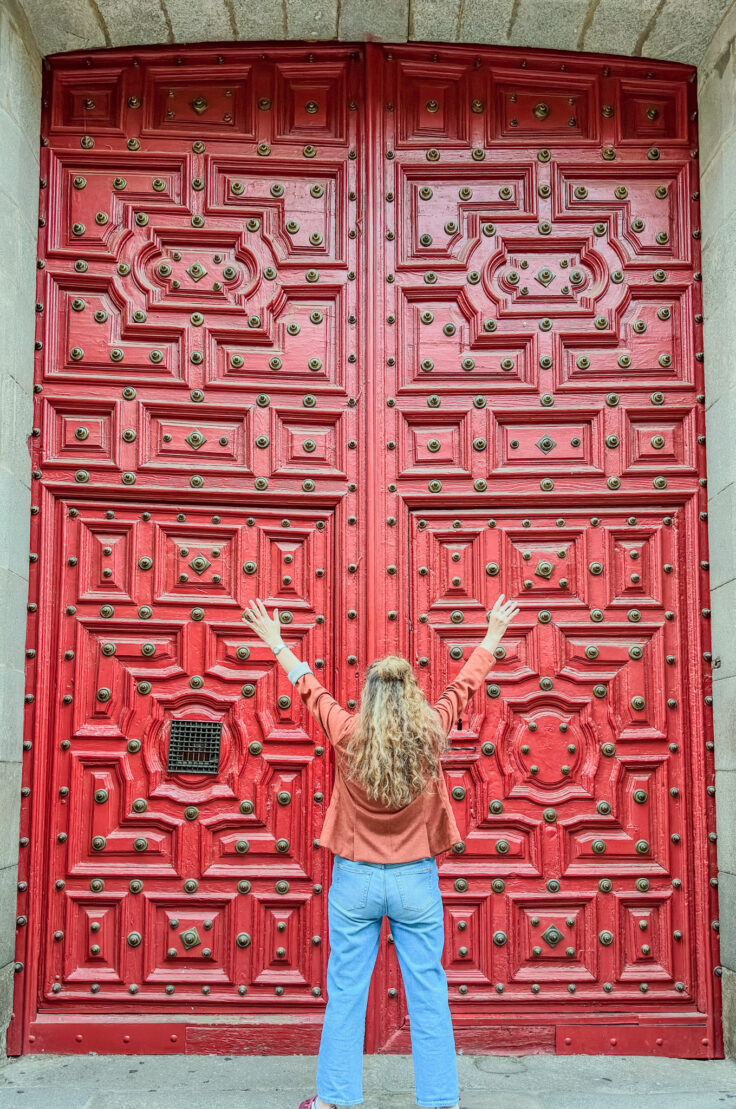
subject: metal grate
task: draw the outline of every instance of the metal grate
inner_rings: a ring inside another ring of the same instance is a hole
[[[221,722],[176,719],[172,721],[170,729],[167,768],[167,772],[201,774],[218,774],[222,726]]]

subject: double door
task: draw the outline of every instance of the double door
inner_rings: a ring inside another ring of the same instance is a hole
[[[487,612],[500,591],[522,607],[485,682],[454,727],[443,764],[463,841],[440,859],[449,993],[458,1047],[467,1050],[719,1055],[713,772],[709,694],[705,472],[694,70],[660,63],[473,47],[257,44],[60,55],[48,72],[42,144],[27,716],[20,870],[18,972],[12,1051],[315,1052],[319,1042],[329,941],[326,898],[332,860],[318,842],[335,769],[331,751],[271,654],[240,619],[250,597],[279,609],[284,639],[348,708],[356,708],[366,664],[391,650],[410,658],[428,695],[438,696],[482,636]],[[409,1021],[396,954],[386,920],[368,1006],[366,1051],[409,1051]]]

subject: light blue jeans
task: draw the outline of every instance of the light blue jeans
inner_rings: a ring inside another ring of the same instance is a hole
[[[447,978],[441,960],[444,944],[444,918],[436,859],[430,856],[406,863],[375,863],[354,861],[335,854],[328,899],[330,952],[326,975],[327,999],[317,1067],[317,1093],[322,1100],[344,1107],[362,1102],[363,1053],[367,1000],[384,914],[388,917],[404,983],[408,1006],[417,1105],[424,1107],[455,1106],[459,1099],[455,1043],[448,998]]]

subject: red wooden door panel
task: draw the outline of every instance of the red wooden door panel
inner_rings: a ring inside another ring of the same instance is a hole
[[[496,50],[371,45],[126,51],[55,59],[48,74],[43,134],[28,680],[14,1051],[317,1051],[329,940],[324,897],[331,866],[318,841],[333,774],[329,749],[277,665],[240,617],[255,594],[281,610],[284,637],[349,708],[355,708],[365,660],[394,649],[415,661],[428,694],[438,695],[483,633],[484,615],[499,590],[519,599],[522,610],[486,682],[456,725],[444,764],[464,840],[439,863],[446,908],[446,966],[458,1046],[466,1050],[651,1052],[719,1055],[715,861],[710,718],[697,186],[691,69],[657,63]],[[408,1012],[387,921],[369,1001],[365,1050],[409,1051]]]
[[[187,1023],[172,1035],[168,1013],[188,1011],[261,1014],[277,1007],[320,1012],[326,941],[323,891],[330,879],[317,839],[329,792],[326,745],[272,656],[240,619],[247,600],[258,594],[280,610],[285,640],[332,686],[346,653],[358,654],[357,625],[342,628],[352,580],[338,573],[347,537],[359,551],[366,530],[357,510],[361,332],[355,324],[365,293],[364,245],[355,233],[363,115],[356,110],[362,75],[360,54],[348,48],[322,50],[307,62],[303,50],[252,48],[218,57],[213,50],[194,50],[184,59],[162,52],[58,60],[47,83],[39,308],[37,498],[38,603],[31,617],[38,695],[28,714],[35,797],[53,798],[29,812],[29,896],[45,908],[30,919],[22,961],[28,992],[27,1046],[32,1050],[188,1050]],[[357,674],[335,688],[343,700],[356,696]],[[311,1050],[315,1031],[306,1027],[296,1038]]]
[[[457,1045],[468,1051],[586,1051],[719,1054],[716,908],[708,642],[697,163],[692,71],[612,59],[399,45],[387,49],[371,102],[382,106],[376,142],[376,283],[378,439],[386,460],[387,513],[398,518],[401,551],[376,567],[376,592],[394,560],[405,570],[413,657],[431,689],[439,692],[477,643],[491,600],[499,591],[517,599],[522,611],[497,652],[497,663],[455,727],[444,767],[463,840],[440,864],[440,882],[446,905],[446,966]],[[388,979],[399,991],[377,1043],[409,1051],[408,1012],[394,959]],[[655,1042],[641,1033],[648,1023],[660,1029]]]

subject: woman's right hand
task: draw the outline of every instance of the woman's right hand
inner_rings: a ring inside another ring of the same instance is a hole
[[[487,636],[499,642],[512,619],[521,611],[514,600],[504,601],[504,594],[500,594],[496,600],[491,611],[488,623]]]

